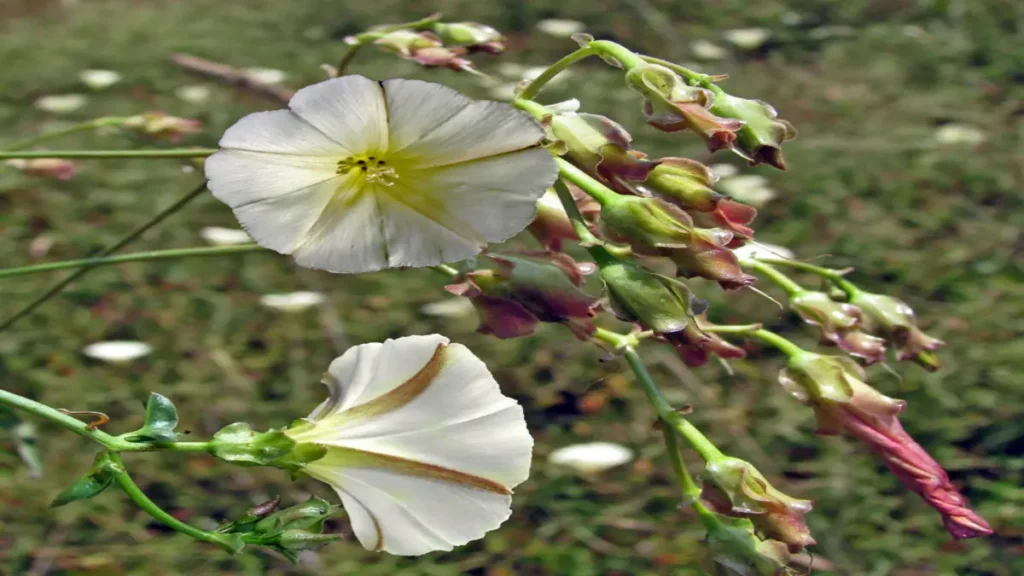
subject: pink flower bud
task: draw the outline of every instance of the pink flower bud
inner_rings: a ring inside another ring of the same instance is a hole
[[[711,353],[723,359],[737,359],[746,357],[746,351],[742,348],[732,344],[716,333],[703,331],[706,327],[714,326],[706,318],[706,314],[701,314],[693,317],[691,321],[684,330],[665,336],[665,339],[673,345],[686,365],[692,367],[702,366],[708,362]]]
[[[953,485],[945,471],[902,427],[897,416],[905,408],[905,402],[885,396],[864,382],[865,372],[855,362],[847,358],[826,356],[806,352],[791,357],[786,368],[780,374],[780,382],[790,393],[815,410],[820,434],[845,434],[858,440],[881,457],[889,468],[906,487],[919,495],[941,514],[946,529],[956,540],[990,534],[992,530],[984,519],[968,507],[968,503]]]
[[[161,112],[151,112],[126,119],[122,125],[134,129],[147,136],[163,139],[172,142],[179,142],[184,135],[201,132],[203,124],[199,121],[171,116]]]
[[[460,22],[456,23],[434,23],[434,32],[438,35],[445,45],[465,47],[470,50],[485,52],[492,54],[498,54],[505,50],[505,39],[503,35],[492,27],[483,24],[472,22]]]
[[[860,331],[861,321],[861,311],[855,305],[833,301],[825,292],[805,290],[791,297],[789,303],[790,308],[799,314],[804,321],[819,328],[823,341],[837,346],[845,352],[864,359],[869,365],[884,360],[885,348],[883,340]]]
[[[66,159],[48,158],[38,158],[34,159],[12,159],[7,161],[6,164],[22,172],[27,175],[54,178],[58,180],[65,181],[69,180],[74,176],[78,169],[78,165],[72,161]]]
[[[471,71],[475,70],[472,62],[461,57],[467,51],[463,48],[457,47],[445,47],[439,38],[430,32],[416,32],[409,30],[398,30],[386,34],[377,39],[374,43],[406,60],[414,61],[426,67],[443,67],[458,71]]]
[[[561,251],[562,240],[579,240],[572,223],[565,211],[556,193],[549,189],[537,203],[537,215],[527,229],[547,250],[556,251]],[[574,186],[569,185],[574,200],[584,219],[589,222],[595,221],[600,212],[600,205],[588,195]]]
[[[870,332],[887,336],[892,344],[897,348],[897,359],[902,360],[911,359],[930,371],[937,370],[940,366],[939,360],[931,353],[944,345],[943,341],[926,335],[917,325],[913,310],[903,301],[893,297],[858,291],[851,296],[851,302],[863,311],[865,328]]]
[[[749,237],[753,236],[753,230],[745,225],[753,221],[757,213],[755,208],[734,201],[724,194],[714,191],[710,186],[718,179],[709,168],[698,162],[684,158],[662,158],[641,186],[643,190],[658,196],[686,210],[708,214],[716,224],[740,236]]]
[[[552,137],[563,145],[569,159],[592,176],[603,181],[621,193],[631,193],[628,182],[643,182],[659,163],[643,159],[643,155],[630,150],[632,138],[628,132],[614,121],[599,115],[564,112],[552,116],[546,120]]]

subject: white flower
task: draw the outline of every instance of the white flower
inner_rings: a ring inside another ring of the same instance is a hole
[[[430,316],[455,318],[473,314],[475,309],[472,302],[469,298],[458,297],[456,298],[449,298],[436,302],[425,304],[419,310],[424,314]]]
[[[975,127],[969,125],[952,123],[944,125],[938,128],[935,133],[935,140],[941,144],[953,144],[976,145],[980,144],[986,140],[985,133],[981,130]]]
[[[79,73],[79,79],[89,88],[95,90],[102,90],[111,86],[117,83],[121,80],[121,75],[115,71],[96,69],[86,70]]]
[[[740,259],[765,258],[769,258],[786,259],[790,260],[795,259],[795,255],[793,251],[785,247],[766,243],[756,242],[748,242],[742,246],[733,250],[734,254]]]
[[[200,232],[200,237],[211,245],[218,246],[225,246],[251,243],[252,239],[244,230],[220,227],[204,227]]]
[[[260,297],[260,303],[267,307],[287,312],[298,312],[323,303],[326,299],[324,295],[318,292],[306,291],[298,291],[296,292],[277,294],[268,294]]]
[[[725,31],[722,35],[727,41],[744,50],[753,50],[764,44],[771,35],[769,30],[762,28],[744,28]]]
[[[43,96],[35,101],[35,106],[39,109],[50,113],[61,114],[73,112],[85,106],[88,100],[87,97],[81,94],[64,94],[62,95],[51,95]]]
[[[245,69],[245,75],[250,79],[258,83],[265,84],[277,84],[283,82],[286,77],[286,73],[277,69],[257,67],[253,67]]]
[[[142,342],[132,341],[108,341],[90,344],[83,349],[83,354],[94,359],[110,363],[125,363],[145,356],[152,352],[152,347]]]
[[[760,208],[776,197],[776,192],[769,187],[767,179],[758,175],[738,175],[721,179],[717,185],[724,192],[744,203]]]
[[[345,76],[303,88],[289,101],[289,109],[248,115],[226,131],[220,143],[222,150],[207,159],[205,166],[211,192],[231,207],[244,228],[260,245],[294,257],[298,265],[338,272],[365,272],[400,266],[427,266],[473,257],[489,242],[504,241],[524,229],[534,217],[535,202],[557,177],[557,165],[549,152],[539,146],[544,131],[531,117],[503,103],[471,100],[444,86],[416,80],[394,79],[378,82],[359,76]]]
[[[587,26],[582,22],[569,19],[546,19],[540,21],[536,24],[536,28],[541,32],[548,35],[556,37],[570,37],[575,34],[583,32]]]
[[[624,446],[607,442],[594,442],[567,446],[556,450],[549,455],[549,463],[570,467],[582,473],[588,474],[600,472],[627,463],[633,459],[633,452]]]
[[[696,58],[707,60],[718,60],[725,59],[729,54],[727,50],[707,40],[694,40],[690,46],[691,50]]]
[[[327,448],[327,455],[304,466],[305,473],[332,486],[341,499],[358,540],[365,548],[403,555],[416,555],[467,543],[498,527],[510,516],[511,489],[528,478],[532,444],[521,406],[503,394],[484,364],[466,348],[438,335],[414,336],[357,346],[332,362],[324,379],[331,396],[303,421],[284,432],[298,443],[316,443]]]
[[[186,85],[175,90],[175,95],[180,99],[193,104],[200,104],[205,102],[210,98],[211,92],[209,87],[201,85]]]

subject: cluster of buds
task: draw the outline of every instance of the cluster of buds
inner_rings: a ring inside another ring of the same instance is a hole
[[[707,569],[709,573],[715,576],[794,576],[798,573],[788,566],[793,558],[785,543],[770,539],[760,539],[755,533],[755,527],[750,520],[739,518],[719,517],[715,525],[709,529],[707,537],[708,555]]]
[[[532,334],[538,322],[565,323],[582,339],[587,339],[593,331],[590,319],[596,315],[597,299],[583,291],[584,277],[591,269],[576,262],[565,254],[553,252],[540,252],[512,255],[491,254],[483,256],[493,264],[494,268],[481,268],[465,274],[461,281],[446,287],[449,292],[470,298],[481,320],[478,332],[485,334],[492,334],[499,338],[513,338]]]
[[[293,562],[296,562],[298,552],[305,550],[313,550],[341,539],[341,535],[323,533],[326,520],[334,513],[334,508],[326,501],[316,497],[312,497],[305,502],[282,510],[277,510],[280,503],[280,498],[252,507],[236,520],[222,525],[215,531],[220,534],[236,535],[243,543],[261,545],[277,551]]]
[[[898,360],[913,360],[929,371],[937,370],[940,366],[939,360],[931,353],[944,345],[943,341],[927,335],[917,326],[914,311],[904,302],[894,297],[855,290],[850,298],[850,304],[857,306],[862,313],[866,329],[872,333],[886,336],[896,349]]]
[[[481,52],[497,54],[503,51],[505,46],[505,39],[498,31],[486,25],[470,22],[449,23],[433,22],[429,30],[398,29],[378,34],[373,43],[405,59],[416,62],[427,67],[442,67],[457,71],[475,71],[473,62],[463,57],[470,52]],[[350,37],[345,40],[351,44],[357,44],[361,42],[358,37]]]
[[[693,367],[703,366],[707,363],[711,354],[715,355],[724,360],[746,358],[746,351],[724,339],[720,335],[709,330],[715,325],[707,320],[706,312],[692,317],[684,330],[676,334],[670,341],[673,345],[686,365]]]
[[[868,365],[884,360],[885,354],[884,341],[861,330],[862,324],[862,311],[854,304],[835,302],[826,292],[803,290],[790,296],[789,305],[804,321],[819,328],[823,342],[835,345],[848,354],[861,358]]]

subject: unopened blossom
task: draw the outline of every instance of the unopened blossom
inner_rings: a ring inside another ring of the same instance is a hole
[[[35,101],[35,106],[40,110],[56,114],[64,114],[73,112],[79,110],[87,104],[88,99],[85,95],[79,94],[63,94],[59,95],[49,95],[43,96]]]
[[[714,576],[796,576],[799,572],[789,567],[792,557],[784,543],[770,539],[763,540],[757,537],[754,526],[748,519],[719,517],[719,524],[708,531],[707,539],[708,551],[708,571]]]
[[[532,334],[538,322],[566,323],[579,337],[586,338],[593,329],[590,320],[596,313],[597,298],[583,291],[584,273],[590,271],[563,253],[547,252],[510,255],[488,254],[487,259],[495,266],[470,272],[459,282],[445,287],[449,292],[469,298],[477,310],[481,321],[478,332],[504,339]]]
[[[398,30],[386,34],[375,40],[375,44],[407,60],[414,61],[426,67],[443,67],[458,71],[473,71],[474,67],[472,62],[462,57],[467,51],[462,48],[445,46],[439,37],[429,32],[419,32],[408,30]]]
[[[36,158],[34,159],[13,159],[7,160],[4,164],[12,167],[27,175],[52,178],[63,181],[69,180],[78,172],[78,165],[71,160],[54,158]]]
[[[738,131],[733,150],[748,160],[751,166],[764,163],[782,170],[786,168],[782,148],[783,143],[796,137],[797,133],[794,127],[787,121],[780,119],[776,110],[763,101],[740,98],[721,92],[716,95],[709,107],[711,112],[721,117],[742,121],[742,126]]]
[[[466,348],[438,335],[408,337],[357,346],[332,362],[324,379],[331,396],[306,418],[284,431],[299,446],[313,444],[327,449],[324,456],[305,465],[301,472],[330,485],[338,493],[357,539],[367,549],[412,556],[452,548],[480,538],[509,518],[512,488],[528,478],[533,443],[519,403],[504,395],[484,364]]]
[[[326,301],[326,297],[321,293],[309,291],[297,291],[297,292],[274,294],[267,294],[260,297],[260,303],[266,307],[285,312],[300,312],[312,307],[317,306]]]
[[[939,360],[932,352],[944,345],[943,341],[932,337],[923,332],[917,325],[913,310],[903,301],[893,297],[865,292],[858,290],[851,295],[850,302],[861,310],[863,314],[865,329],[869,332],[886,336],[896,348],[898,360],[913,360],[923,367],[931,371],[937,370],[940,366]]]
[[[794,311],[807,323],[818,327],[823,341],[835,345],[845,352],[863,359],[868,365],[885,360],[885,341],[860,331],[862,315],[861,310],[853,304],[836,302],[825,292],[808,290],[802,290],[789,297],[789,307]]]
[[[502,103],[473,101],[444,86],[415,80],[395,79],[378,82],[359,76],[344,76],[298,90],[286,110],[250,114],[228,129],[220,142],[221,150],[206,160],[206,173],[214,196],[231,206],[243,227],[260,245],[294,257],[300,266],[350,273],[405,266],[426,266],[465,259],[478,253],[489,242],[502,242],[525,228],[534,217],[536,202],[556,178],[557,165],[549,152],[539,146],[545,133],[531,117]]]
[[[135,130],[147,136],[165,139],[171,142],[178,142],[185,135],[201,132],[203,124],[199,121],[172,116],[161,112],[151,112],[126,119],[121,125]]]
[[[595,474],[627,463],[633,459],[634,455],[633,451],[626,447],[618,444],[607,442],[593,442],[589,443],[575,444],[560,448],[551,453],[548,459],[550,463],[571,468],[583,474]]]
[[[764,537],[785,543],[792,553],[816,543],[810,532],[803,517],[812,510],[812,502],[791,497],[773,487],[753,465],[737,458],[721,457],[707,461],[704,471],[702,497],[717,513],[733,517],[749,519]]]
[[[792,355],[780,376],[781,385],[799,400],[815,409],[820,434],[845,434],[856,439],[880,456],[888,467],[907,488],[915,492],[940,513],[947,530],[956,540],[990,534],[992,530],[984,519],[974,512],[953,484],[944,470],[901,426],[897,416],[905,408],[905,402],[885,396],[864,382],[865,374],[861,367],[848,358],[824,356],[808,352]]]
[[[724,360],[746,358],[746,351],[742,348],[730,343],[717,333],[704,330],[715,325],[708,321],[705,314],[698,314],[693,316],[690,323],[681,331],[665,336],[665,340],[673,345],[686,365],[692,367],[697,367],[705,365],[712,354]]]
[[[82,350],[83,354],[91,358],[109,363],[116,364],[126,363],[145,356],[152,352],[152,347],[144,342],[132,341],[108,341],[89,344]]]
[[[446,46],[455,46],[464,47],[472,51],[486,52],[492,54],[499,54],[505,50],[505,37],[495,29],[489,26],[474,22],[438,23],[434,24],[433,30]]]
[[[251,237],[243,230],[233,228],[215,227],[204,227],[200,232],[200,237],[209,244],[216,246],[226,246],[244,244],[252,243]]]
[[[83,84],[94,90],[102,90],[118,83],[121,79],[121,75],[115,71],[98,69],[90,69],[79,72],[79,78]]]
[[[561,251],[563,240],[580,240],[557,194],[553,189],[548,189],[537,203],[537,212],[533,222],[529,225],[528,230],[547,250]],[[587,223],[592,223],[597,220],[600,210],[600,206],[593,198],[574,186],[569,187],[576,205],[582,216]]]
[[[600,275],[605,285],[612,311],[623,321],[634,322],[666,339],[672,339],[685,330],[695,315],[703,313],[707,307],[707,303],[696,298],[688,286],[677,280],[651,271],[631,262],[620,261],[600,266]]]

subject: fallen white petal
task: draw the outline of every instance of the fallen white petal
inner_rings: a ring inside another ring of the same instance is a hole
[[[953,144],[976,145],[980,144],[985,141],[986,137],[983,131],[973,126],[962,124],[947,124],[938,128],[935,133],[935,140],[942,144]]]
[[[200,232],[200,237],[211,245],[218,246],[225,246],[251,243],[252,239],[244,230],[220,227],[205,227]]]
[[[115,71],[95,69],[93,70],[85,70],[79,73],[79,78],[85,85],[94,90],[101,90],[109,87],[117,83],[121,80],[121,75]]]
[[[277,84],[283,82],[287,76],[285,72],[277,69],[257,67],[246,68],[244,72],[247,77],[256,82],[263,84]]]
[[[536,28],[543,33],[554,37],[567,38],[575,34],[581,33],[586,30],[586,25],[582,22],[569,19],[547,19],[539,21],[536,25]]]
[[[436,302],[425,304],[420,309],[421,313],[430,316],[453,318],[473,315],[474,309],[471,299],[459,297],[456,298],[450,298]]]
[[[632,450],[617,444],[606,442],[594,442],[567,446],[556,450],[549,455],[549,463],[570,467],[582,473],[597,473],[626,463],[632,460],[634,456]]]
[[[206,102],[210,97],[212,92],[209,87],[201,85],[189,85],[180,87],[175,90],[175,95],[180,99],[193,104],[200,104]]]
[[[734,254],[741,259],[759,257],[764,258],[795,259],[794,251],[782,246],[758,242],[749,242],[746,244],[733,250]]]
[[[759,208],[776,197],[776,193],[768,185],[767,179],[758,175],[739,175],[721,179],[716,186],[723,192],[746,204]]]
[[[727,58],[729,54],[727,50],[707,40],[696,40],[690,43],[690,49],[695,57],[704,60],[719,60]]]
[[[744,50],[753,50],[759,47],[765,43],[772,34],[769,30],[762,28],[744,28],[725,31],[722,36],[729,42]]]
[[[107,341],[90,344],[83,349],[83,354],[91,358],[111,363],[124,363],[147,355],[152,352],[152,347],[146,343],[135,341]]]
[[[323,303],[327,298],[321,293],[309,291],[297,291],[297,292],[277,294],[268,294],[260,297],[260,303],[266,307],[288,312],[298,312]]]
[[[35,101],[35,106],[39,109],[48,112],[59,114],[69,113],[80,109],[87,104],[88,99],[85,95],[79,94],[66,94],[62,95],[50,95],[41,97]]]

